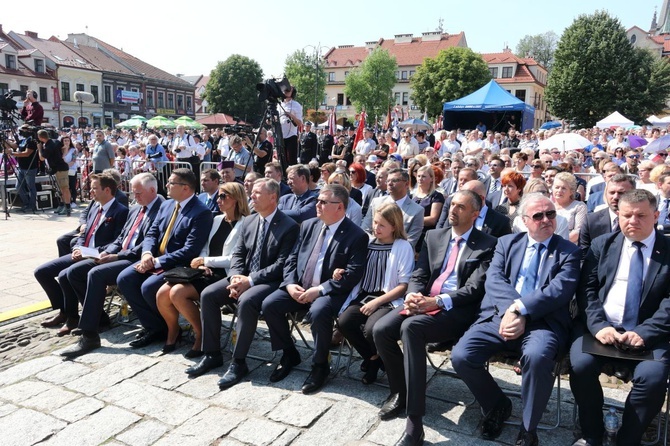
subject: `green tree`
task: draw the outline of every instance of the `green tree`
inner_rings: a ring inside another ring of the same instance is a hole
[[[324,69],[324,62],[318,54],[314,53],[307,54],[304,50],[297,50],[286,58],[284,72],[288,80],[296,89],[298,93],[295,99],[302,104],[305,109],[310,108],[317,109],[325,96],[326,77]]]
[[[365,109],[371,123],[376,117],[379,119],[388,113],[388,108],[392,102],[392,90],[396,83],[395,73],[397,66],[395,58],[386,50],[378,47],[371,53],[359,67],[352,70],[345,80],[345,93],[350,99],[358,112]]]
[[[262,110],[262,105],[258,100],[257,95],[256,84],[263,81],[263,72],[258,62],[241,55],[232,55],[223,62],[219,62],[210,74],[210,79],[206,86],[203,97],[207,100],[211,113],[225,113],[251,123],[257,124],[260,119],[260,114]]]
[[[649,114],[659,112],[668,97],[670,75],[667,63],[644,51],[635,49],[627,39],[625,30],[618,19],[611,17],[606,11],[598,11],[591,15],[580,15],[564,32],[557,47],[554,64],[545,92],[547,103],[552,113],[562,118],[571,120],[578,126],[590,126],[614,111],[618,111],[628,118],[639,121]]]
[[[553,64],[554,56],[557,47],[558,37],[554,31],[549,31],[542,34],[524,36],[519,42],[516,47],[516,55],[523,58],[527,57],[531,57],[546,68],[550,72]]]
[[[491,77],[488,66],[481,56],[468,48],[453,47],[439,52],[435,58],[426,58],[421,66],[417,67],[416,71],[410,82],[412,89],[412,99],[421,109],[427,111],[429,118],[435,118],[442,112],[443,104],[467,95],[477,90],[490,81]]]

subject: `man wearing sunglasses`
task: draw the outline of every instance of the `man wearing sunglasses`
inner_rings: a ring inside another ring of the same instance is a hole
[[[626,154],[626,162],[620,166],[623,172],[623,173],[637,175],[638,171],[638,165],[640,161],[640,155],[638,151],[633,149],[629,149]]]
[[[485,295],[481,304],[478,320],[463,336],[451,352],[453,367],[475,396],[483,409],[482,437],[491,440],[499,437],[506,419],[511,415],[512,403],[499,387],[485,366],[490,357],[501,351],[517,351],[521,356],[522,379],[521,383],[522,423],[516,445],[527,446],[538,444],[536,429],[551,394],[554,379],[553,370],[561,352],[569,341],[571,319],[568,305],[576,290],[580,267],[580,250],[573,244],[554,233],[556,228],[556,210],[550,199],[539,193],[533,193],[523,197],[519,211],[529,232],[508,235],[500,238],[486,278]]]

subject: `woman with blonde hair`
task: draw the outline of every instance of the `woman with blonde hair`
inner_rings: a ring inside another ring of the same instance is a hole
[[[569,240],[573,243],[578,244],[579,238],[579,233],[586,220],[587,211],[587,207],[585,203],[575,199],[577,188],[577,182],[573,174],[566,172],[559,172],[554,178],[552,186],[552,198],[556,208],[557,214],[567,219],[569,232]]]
[[[424,209],[424,223],[422,236],[417,243],[417,249],[420,249],[424,235],[427,230],[435,228],[441,214],[445,201],[444,195],[436,189],[436,180],[433,166],[429,164],[421,167],[417,170],[417,186],[415,191],[413,192],[412,199]]]
[[[378,371],[383,365],[375,346],[372,334],[374,324],[383,316],[403,303],[404,297],[414,266],[414,251],[406,236],[401,209],[394,203],[388,203],[377,208],[373,217],[373,237],[368,245],[367,263],[368,267],[362,279],[354,288],[345,302],[338,320],[339,328],[347,339],[363,358],[361,369],[365,374],[362,380],[364,384],[371,384],[376,380]],[[339,269],[334,272],[334,277],[337,281],[344,270]]]
[[[639,180],[636,181],[636,187],[639,189],[643,189],[647,190],[653,194],[656,194],[658,191],[656,184],[651,178],[651,173],[657,165],[654,161],[648,160],[643,160],[638,166],[638,172]]]
[[[156,298],[157,306],[167,325],[168,331],[167,340],[162,350],[165,354],[174,351],[182,331],[178,323],[179,314],[183,315],[193,329],[195,336],[193,347],[184,356],[189,359],[202,356],[202,328],[199,308],[196,304],[203,290],[208,286],[226,277],[226,270],[230,267],[233,251],[241,232],[241,223],[250,212],[246,195],[243,184],[233,183],[223,183],[219,188],[217,203],[222,214],[215,217],[213,223],[208,242],[198,257],[191,261],[190,267],[204,270],[204,274],[190,283],[173,283],[167,282],[158,290]]]

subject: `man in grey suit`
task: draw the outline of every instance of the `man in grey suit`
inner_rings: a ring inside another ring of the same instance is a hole
[[[408,194],[409,190],[409,174],[402,169],[396,168],[388,172],[387,187],[388,196],[378,197],[372,200],[370,207],[362,223],[362,228],[370,234],[372,230],[372,219],[376,209],[383,203],[394,202],[399,206],[403,213],[404,226],[408,237],[407,240],[415,248],[423,230],[424,216],[424,209],[410,198]]]
[[[475,320],[484,291],[485,274],[493,254],[497,239],[481,232],[473,226],[482,205],[481,196],[471,191],[463,190],[454,194],[449,216],[450,228],[427,231],[416,268],[410,280],[403,308],[390,312],[374,325],[373,336],[387,373],[391,394],[382,407],[380,416],[384,421],[399,415],[407,407],[406,431],[400,444],[419,444],[424,437],[422,418],[425,412],[426,372],[425,349],[426,343],[458,339]],[[398,344],[398,340],[402,340],[404,356]]]
[[[451,352],[453,367],[475,396],[483,410],[482,437],[490,440],[499,437],[506,419],[511,415],[512,405],[485,366],[490,357],[499,351],[518,351],[521,355],[522,380],[521,385],[522,425],[516,442],[516,446],[533,446],[538,444],[536,429],[550,396],[554,381],[553,370],[561,352],[565,351],[568,343],[571,323],[569,303],[576,290],[580,267],[580,251],[578,247],[554,233],[556,226],[556,210],[550,199],[538,193],[532,193],[523,198],[519,211],[528,229],[527,233],[512,234],[500,238],[486,277],[485,288],[486,292],[481,304],[478,320],[463,336]]]
[[[279,201],[278,206],[279,210],[281,210],[287,215],[295,220],[299,225],[305,220],[316,217],[316,194],[309,189],[310,170],[307,166],[299,164],[291,166],[287,169],[287,174],[288,184],[291,189],[292,193],[282,196]]]

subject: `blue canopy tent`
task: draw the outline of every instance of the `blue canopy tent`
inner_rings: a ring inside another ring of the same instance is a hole
[[[498,85],[495,81],[491,80],[490,82],[471,94],[457,100],[445,103],[443,107],[443,128],[449,130],[460,128],[465,129],[474,129],[480,121],[484,123],[488,129],[496,131],[507,131],[513,123],[516,130],[521,131],[525,129],[533,128],[535,108],[515,97]]]

